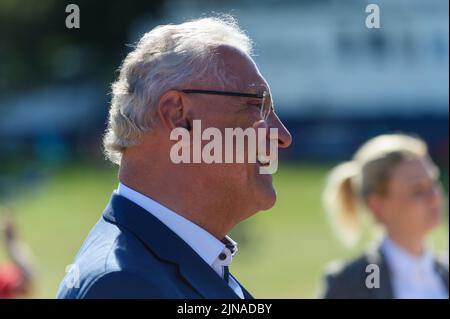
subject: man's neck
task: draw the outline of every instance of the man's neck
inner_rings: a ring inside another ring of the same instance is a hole
[[[239,221],[235,221],[232,214],[237,208],[232,206],[233,201],[227,199],[222,196],[215,196],[211,190],[203,190],[199,188],[200,185],[193,186],[191,182],[185,186],[186,180],[167,177],[167,171],[161,170],[150,173],[140,174],[139,177],[134,174],[130,174],[121,169],[119,173],[119,178],[120,182],[144,195],[149,197],[199,226],[207,231],[219,240],[223,239]],[[165,176],[159,176],[161,172],[166,172]],[[145,176],[152,176],[152,178],[145,178]],[[221,199],[219,202],[217,198]]]

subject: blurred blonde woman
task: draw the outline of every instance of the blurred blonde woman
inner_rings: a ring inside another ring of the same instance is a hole
[[[443,211],[443,199],[438,169],[429,157],[427,146],[421,139],[401,134],[375,136],[359,148],[351,161],[343,163],[334,168],[330,174],[323,196],[324,204],[338,236],[348,244],[354,244],[358,238],[360,225],[360,210],[367,210],[383,229],[383,238],[381,242],[358,258],[344,265],[331,267],[327,271],[321,293],[322,298],[448,298],[448,261],[439,260],[433,256],[427,244],[427,236],[441,223]]]

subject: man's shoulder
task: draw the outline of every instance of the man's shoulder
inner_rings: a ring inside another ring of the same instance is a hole
[[[133,233],[118,225],[109,222],[101,218],[93,228],[86,239],[75,259],[74,263],[67,269],[67,273],[60,286],[57,298],[95,298],[99,296],[103,298],[114,298],[114,292],[122,297],[132,296],[126,292],[128,286],[133,293],[132,297],[137,299],[141,295],[145,295],[148,299],[156,291],[148,288],[157,285],[156,279],[162,279],[167,273],[169,265],[161,262]],[[148,275],[151,268],[151,276]]]
[[[61,289],[58,298],[95,299],[105,299],[118,298],[123,299],[158,298],[162,298],[166,292],[163,286],[159,285],[151,280],[151,278],[145,277],[138,273],[132,270],[120,269],[122,270],[109,270],[103,273],[92,276],[91,280],[86,281],[78,287],[72,287],[68,289]]]
[[[88,273],[102,273],[121,270],[141,265],[145,261],[152,260],[153,256],[149,250],[132,232],[121,226],[107,221],[102,217],[93,228],[87,237],[75,259],[75,264],[77,264],[81,271]]]

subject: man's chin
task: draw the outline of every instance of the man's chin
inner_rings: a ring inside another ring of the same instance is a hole
[[[260,204],[259,210],[268,210],[274,206],[276,202],[277,196],[275,189],[271,186],[271,187],[262,191],[259,202]]]

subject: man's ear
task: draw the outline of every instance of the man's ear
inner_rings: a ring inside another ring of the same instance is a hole
[[[185,128],[190,131],[191,127],[190,121],[187,117],[187,111],[188,107],[187,105],[187,101],[181,92],[175,90],[171,90],[164,93],[159,100],[157,107],[157,113],[159,117],[162,124],[169,130],[173,130],[174,128],[181,127]]]
[[[375,218],[378,222],[384,223],[385,217],[385,213],[384,203],[385,201],[383,196],[378,194],[371,194],[367,197],[366,202],[367,206],[370,211],[371,211]]]

